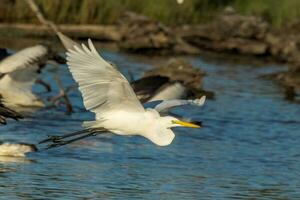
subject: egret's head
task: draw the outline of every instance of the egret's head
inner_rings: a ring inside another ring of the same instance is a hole
[[[157,145],[161,146],[165,146],[171,144],[175,136],[175,135],[171,129],[173,127],[185,127],[196,128],[200,128],[200,126],[194,123],[182,121],[174,117],[168,116],[164,117],[161,117],[159,123],[153,124],[152,128],[147,131],[143,136],[147,138]]]
[[[167,128],[178,127],[185,127],[194,128],[198,128],[202,127],[199,125],[202,123],[198,122],[188,122],[182,121],[174,117],[168,116],[166,117],[164,117],[164,122],[167,126]]]

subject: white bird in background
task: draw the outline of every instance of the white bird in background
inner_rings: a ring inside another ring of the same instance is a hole
[[[10,108],[19,108],[23,106],[38,107],[43,107],[44,103],[35,95],[33,94],[31,89],[37,78],[40,68],[39,64],[46,61],[47,57],[48,51],[47,47],[40,45],[30,47],[26,48],[18,52],[3,59],[0,64],[0,93],[4,101],[3,103]]]
[[[36,146],[32,144],[23,143],[19,143],[3,142],[0,141],[0,162],[2,161],[1,156],[21,157],[25,157],[25,154],[31,152],[35,152],[38,150]]]
[[[39,143],[52,142],[48,147],[49,148],[63,145],[89,136],[108,131],[120,135],[139,135],[148,139],[157,145],[162,146],[169,145],[173,140],[175,135],[171,129],[173,127],[183,127],[198,128],[201,126],[191,123],[182,121],[172,116],[161,116],[157,110],[153,109],[144,109],[126,78],[112,65],[101,57],[90,40],[88,40],[88,47],[82,44],[82,46],[74,45],[73,48],[68,50],[67,55],[67,63],[70,71],[73,77],[78,84],[82,95],[85,108],[95,113],[95,121],[89,121],[82,123],[85,130],[61,136],[49,136],[49,138]],[[79,134],[81,136],[68,140],[64,140],[64,138],[72,137]]]

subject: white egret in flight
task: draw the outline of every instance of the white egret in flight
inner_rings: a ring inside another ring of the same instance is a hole
[[[84,122],[83,126],[85,130],[61,136],[49,136],[49,138],[39,143],[52,142],[48,147],[49,148],[66,144],[89,136],[108,131],[120,135],[139,135],[148,139],[157,145],[162,146],[169,145],[173,140],[175,136],[171,128],[176,127],[182,127],[199,128],[199,125],[182,121],[172,116],[161,116],[157,110],[153,109],[144,109],[126,78],[112,65],[101,57],[90,40],[88,40],[88,47],[82,43],[82,46],[76,45],[68,49],[67,56],[67,64],[74,79],[79,84],[79,89],[82,95],[85,108],[95,113],[95,120]],[[72,137],[76,135],[81,135],[73,139],[64,140],[64,138]]]

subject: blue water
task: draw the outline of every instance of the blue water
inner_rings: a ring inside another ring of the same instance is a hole
[[[206,62],[199,57],[188,58],[191,63],[207,72],[204,82],[205,89],[215,91],[216,99],[208,102],[201,108],[187,107],[173,109],[174,113],[202,121],[205,126],[201,129],[189,129],[179,128],[175,129],[176,137],[173,143],[166,147],[159,147],[140,137],[123,137],[109,134],[101,135],[59,148],[30,154],[25,159],[0,158],[0,199],[139,199],[300,199],[300,109],[299,105],[284,101],[281,89],[271,81],[259,77],[262,75],[281,70],[281,66],[269,65],[258,67],[247,65]],[[76,113],[69,116],[64,114],[64,107],[49,110],[44,109],[34,113],[19,122],[9,121],[8,125],[0,127],[0,140],[5,140],[34,143],[46,138],[48,134],[61,134],[81,129],[81,121],[90,119],[94,116],[84,110],[79,92],[75,91],[69,94]],[[151,68],[156,58],[139,58],[106,51],[103,55],[118,65],[121,71],[127,75],[130,71],[136,79],[144,71]],[[50,82],[54,74],[59,74],[66,86],[74,83],[65,66],[58,69],[48,67],[43,78]],[[37,85],[34,90],[45,98],[55,93],[47,94]],[[161,62],[167,58],[160,58]]]

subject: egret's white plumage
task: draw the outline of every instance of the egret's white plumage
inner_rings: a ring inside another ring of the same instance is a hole
[[[9,107],[28,106],[33,106],[42,107],[44,104],[32,93],[31,89],[38,76],[39,65],[42,60],[47,56],[48,51],[46,47],[41,45],[37,45],[35,46],[26,48],[16,53],[5,58],[0,64],[0,72],[1,76],[0,81],[0,93],[5,101],[4,103]]]
[[[89,129],[92,128],[103,128],[119,135],[140,135],[146,137],[154,143],[161,146],[169,145],[171,143],[175,136],[173,132],[170,128],[178,126],[183,126],[196,128],[200,126],[181,121],[171,116],[161,117],[158,111],[154,109],[144,109],[127,80],[119,71],[106,61],[99,55],[90,39],[88,42],[88,47],[84,45],[80,46],[74,46],[74,48],[68,50],[67,57],[67,64],[75,80],[79,85],[79,90],[81,91],[85,107],[96,114],[96,120],[91,122],[85,122],[84,127]]]

